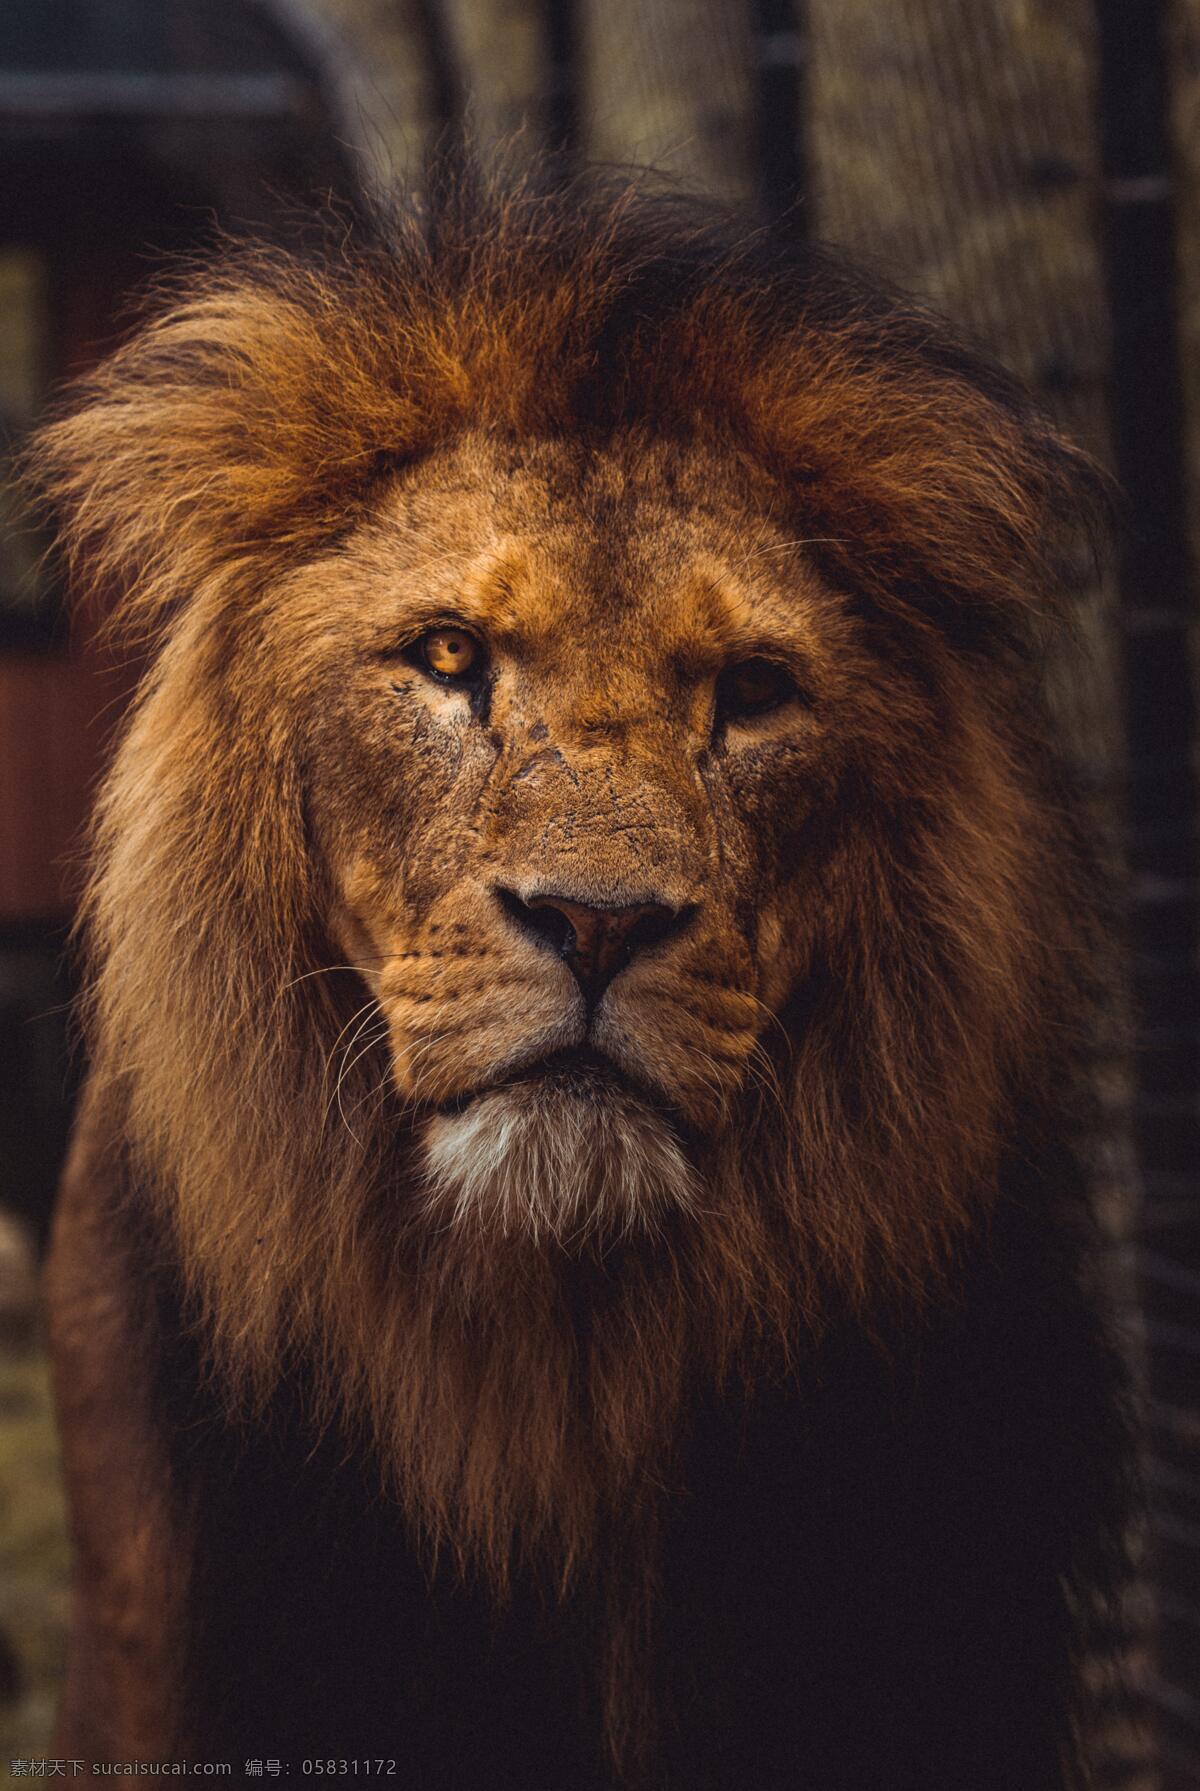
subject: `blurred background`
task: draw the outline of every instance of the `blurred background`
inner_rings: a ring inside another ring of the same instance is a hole
[[[1151,1511],[1140,1583],[1114,1638],[1137,1680],[1140,1721],[1107,1724],[1102,1786],[1191,1791],[1200,1785],[1200,1019],[1197,1001],[1196,579],[1200,481],[1200,0],[4,0],[0,15],[0,1760],[46,1753],[65,1632],[67,1551],[36,1299],[36,1272],[80,1067],[69,1050],[71,971],[64,949],[75,894],[80,827],[136,668],[114,662],[90,621],[73,620],[38,536],[19,520],[4,469],[51,391],[120,340],[134,295],[174,253],[210,240],[214,224],[272,234],[289,229],[299,202],[419,180],[424,156],[448,127],[466,130],[482,153],[652,164],[796,232],[842,243],[929,300],[1033,387],[1049,411],[1117,474],[1128,499],[1121,551],[1103,576],[1080,572],[1076,637],[1046,674],[1064,738],[1120,865],[1130,999],[1095,1067],[1103,1117],[1092,1143],[1097,1194],[1110,1231],[1132,1353],[1143,1364],[1149,1413]]]

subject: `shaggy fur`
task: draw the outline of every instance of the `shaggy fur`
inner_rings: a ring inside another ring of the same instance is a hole
[[[179,1667],[171,1738],[220,1731],[206,1687],[233,1605],[204,1603],[229,1539],[282,1471],[263,1464],[264,1438],[296,1441],[296,1485],[352,1462],[380,1479],[417,1559],[547,1634],[573,1610],[581,1684],[606,1687],[604,1729],[623,1772],[656,1784],[735,1783],[678,1740],[693,1682],[761,1749],[780,1708],[734,1697],[720,1633],[746,1625],[705,1604],[688,1575],[739,1536],[755,1561],[756,1491],[800,1472],[840,1485],[838,1421],[818,1416],[840,1373],[863,1474],[896,1475],[895,1558],[874,1552],[891,1518],[848,1523],[895,1679],[940,1555],[957,1578],[928,1657],[947,1688],[960,1604],[992,1633],[997,1590],[965,1539],[1022,1575],[1038,1685],[986,1647],[950,1741],[911,1687],[859,1737],[809,1754],[792,1738],[788,1774],[806,1759],[822,1787],[1069,1783],[1070,1663],[1119,1517],[1110,1361],[1076,1290],[1087,1231],[1065,1142],[1077,1117],[1097,944],[1089,874],[1037,712],[1036,663],[1098,481],[1006,379],[953,344],[939,325],[817,253],[739,236],[691,209],[637,192],[439,194],[370,240],[343,240],[304,262],[259,249],[197,274],[40,437],[34,474],[58,509],[78,579],[117,599],[116,625],[152,648],[152,662],[99,807],[86,920],[94,1124],[114,1186],[113,1245],[155,1291],[135,1323],[168,1378],[145,1409],[229,1440],[177,1468],[183,1555],[194,1561],[192,1665]],[[693,919],[613,983],[587,1020],[570,977],[505,917],[496,885],[663,903]],[[420,629],[452,619],[490,643],[489,682],[467,698],[431,687],[408,658]],[[786,657],[800,695],[776,716],[713,720],[721,665],[768,651]],[[540,1075],[546,1056],[589,1042],[619,1065],[623,1080],[581,1090]],[[730,1593],[773,1611],[772,1577],[789,1581],[789,1513],[817,1495],[798,1482],[778,1532],[786,1555]],[[1095,1483],[1085,1496],[1049,1469],[1066,1429]],[[1037,1496],[982,1429],[968,1448],[956,1429],[977,1397]],[[226,1460],[248,1503],[217,1538]],[[793,1599],[852,1596],[825,1565]],[[872,1644],[831,1670],[841,1698]],[[1027,1351],[1048,1326],[1065,1367]]]

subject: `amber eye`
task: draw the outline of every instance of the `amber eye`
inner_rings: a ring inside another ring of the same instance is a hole
[[[727,668],[718,679],[717,692],[718,714],[725,719],[750,717],[766,713],[799,694],[798,688],[790,673],[783,667],[765,658],[755,656]]]
[[[482,667],[483,649],[478,639],[463,629],[445,627],[426,632],[415,644],[414,658],[417,664],[440,680],[467,681],[476,676]]]

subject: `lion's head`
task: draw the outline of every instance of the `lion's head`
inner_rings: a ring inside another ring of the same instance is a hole
[[[322,1417],[367,1434],[416,1523],[502,1580],[515,1554],[542,1552],[566,1576],[608,1526],[631,1526],[663,1482],[692,1388],[785,1365],[833,1307],[874,1326],[936,1291],[962,1235],[985,1218],[1011,1123],[1057,1100],[1081,998],[1073,850],[1046,792],[1033,650],[1069,571],[1056,550],[1090,475],[1003,378],[951,345],[936,323],[810,251],[727,236],[721,223],[636,193],[439,200],[382,238],[302,261],[256,251],[196,277],[42,437],[39,468],[86,575],[124,590],[121,615],[156,651],[101,802],[89,912],[92,1047],[148,1186],[160,1202],[230,1397],[265,1398],[281,1373],[301,1372]]]

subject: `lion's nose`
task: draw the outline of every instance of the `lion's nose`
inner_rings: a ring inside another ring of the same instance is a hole
[[[523,898],[510,889],[498,888],[496,893],[510,918],[531,936],[552,946],[569,964],[589,1001],[594,1004],[607,986],[639,950],[663,940],[683,927],[693,911],[653,902],[621,906],[589,906],[554,892],[540,892]]]

